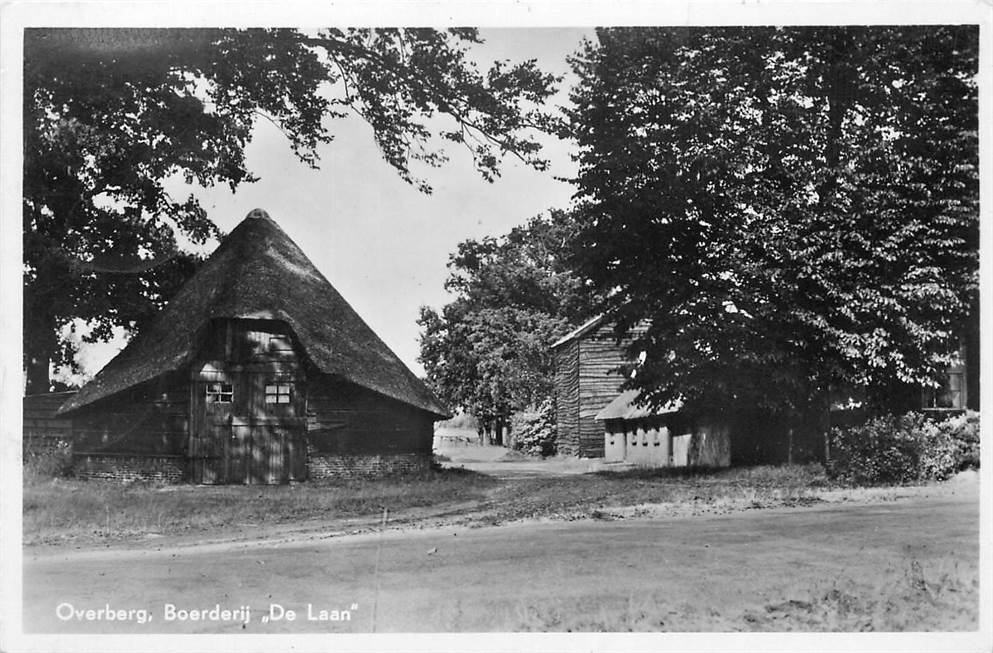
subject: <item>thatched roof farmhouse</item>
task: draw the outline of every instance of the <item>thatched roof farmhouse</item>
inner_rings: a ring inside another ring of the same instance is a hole
[[[430,461],[433,421],[448,417],[447,409],[366,324],[288,236],[264,211],[254,210],[241,222],[148,327],[59,410],[72,418],[78,474],[94,476],[132,476],[190,480],[200,483],[279,483],[336,474],[368,474],[427,465]]]

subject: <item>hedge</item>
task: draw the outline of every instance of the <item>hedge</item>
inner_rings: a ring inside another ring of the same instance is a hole
[[[912,412],[904,415],[886,415],[871,419],[858,426],[832,429],[830,436],[831,458],[826,468],[832,478],[855,484],[896,484],[948,479],[958,471],[979,466],[979,414],[971,412],[944,419],[937,419],[922,413]]]

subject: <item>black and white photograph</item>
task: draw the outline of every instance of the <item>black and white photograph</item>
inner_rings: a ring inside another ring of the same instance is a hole
[[[875,650],[988,651],[993,647],[989,440],[981,445],[981,410],[991,402],[985,352],[990,282],[980,259],[990,237],[993,5],[969,2],[403,3],[3,3],[0,267],[2,514],[0,651],[216,650]]]

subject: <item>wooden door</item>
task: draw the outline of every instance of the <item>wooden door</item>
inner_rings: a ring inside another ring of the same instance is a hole
[[[197,483],[212,484],[220,484],[232,482],[229,478],[232,465],[232,452],[238,452],[241,446],[236,442],[233,447],[231,441],[234,436],[232,428],[235,412],[234,398],[235,388],[228,378],[217,375],[207,380],[197,380],[191,383],[192,430],[190,453],[193,463],[193,481]]]
[[[306,406],[303,388],[296,375],[289,372],[266,371],[253,374],[252,388],[253,444],[253,455],[251,465],[251,482],[271,484],[288,482],[292,480],[303,480],[306,453],[302,445],[304,441],[306,424]]]

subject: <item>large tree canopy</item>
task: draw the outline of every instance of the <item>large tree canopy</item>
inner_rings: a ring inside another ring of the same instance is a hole
[[[978,249],[977,30],[974,26],[604,29],[571,62],[581,81],[573,89],[568,132],[578,145],[577,211],[583,225],[574,256],[579,269],[605,298],[600,306],[623,330],[643,319],[651,326],[631,347],[643,360],[632,383],[655,405],[682,395],[689,405],[741,403],[790,410],[823,403],[833,390],[858,387],[877,399],[893,394],[894,388],[932,384],[954,355],[977,290]]]
[[[550,395],[553,370],[549,345],[587,315],[591,301],[587,287],[568,269],[565,255],[575,234],[575,222],[567,213],[552,210],[547,217],[540,216],[502,237],[463,241],[450,259],[446,289],[456,297],[439,312],[424,306],[418,322],[422,329],[420,358],[432,386],[450,406],[472,413],[486,427],[506,423],[512,412],[537,404]]]
[[[468,59],[467,47],[480,41],[475,29],[330,29],[307,32],[289,29],[27,29],[24,52],[24,256],[25,358],[29,392],[48,391],[49,363],[73,364],[73,346],[59,337],[60,329],[80,318],[90,324],[90,339],[105,338],[113,327],[139,328],[189,275],[196,261],[180,252],[182,242],[202,243],[219,232],[194,197],[170,197],[167,181],[180,175],[188,184],[236,186],[254,180],[243,155],[258,119],[277,125],[302,163],[317,167],[319,146],[333,141],[332,120],[353,113],[367,121],[384,159],[406,180],[427,193],[431,189],[411,165],[438,166],[445,161],[442,141],[467,147],[481,175],[490,181],[499,174],[501,159],[509,153],[538,168],[544,168],[534,130],[548,130],[550,118],[539,109],[556,80],[538,70],[533,61],[513,65],[500,61],[483,73]]]

